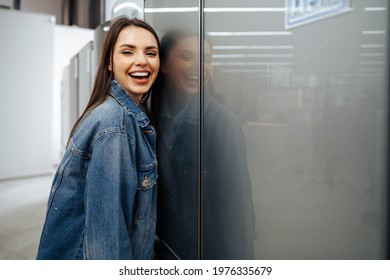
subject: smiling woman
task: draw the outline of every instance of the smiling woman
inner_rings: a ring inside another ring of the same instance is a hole
[[[119,36],[114,48],[113,58],[109,65],[109,70],[114,72],[114,79],[119,82],[130,96],[136,103],[140,103],[143,95],[148,91],[155,80],[159,69],[158,45],[152,33],[145,34],[144,29],[136,26],[130,26],[123,29]]]
[[[156,220],[157,164],[155,148],[155,132],[142,108],[142,98],[150,91],[159,70],[159,42],[156,33],[146,22],[137,19],[119,18],[113,22],[107,35],[91,98],[84,112],[76,123],[70,135],[66,151],[54,178],[48,204],[48,208],[37,257],[39,259],[152,259]]]

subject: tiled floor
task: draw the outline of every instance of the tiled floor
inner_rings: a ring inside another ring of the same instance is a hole
[[[46,176],[42,177],[38,177],[15,180],[0,181],[0,260],[14,260],[35,259],[40,236],[44,220],[48,195],[50,190],[52,176]]]

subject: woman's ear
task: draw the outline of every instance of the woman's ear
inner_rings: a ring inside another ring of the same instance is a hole
[[[108,66],[108,70],[111,71],[112,71],[112,68],[111,61]]]

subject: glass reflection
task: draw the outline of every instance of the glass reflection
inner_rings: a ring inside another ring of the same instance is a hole
[[[161,41],[161,70],[159,92],[154,94],[153,102],[158,138],[158,154],[160,170],[158,214],[158,234],[161,243],[157,248],[157,258],[173,258],[172,251],[179,259],[198,259],[198,251],[198,160],[199,90],[199,73],[198,38],[193,32],[186,30],[172,30],[164,35]],[[215,93],[212,84],[212,56],[210,42],[206,39],[204,49],[204,82],[206,86],[204,95],[204,133],[205,137],[202,142],[204,151],[203,190],[204,196],[203,223],[204,259],[253,259],[254,216],[251,198],[251,184],[247,166],[245,144],[239,121],[231,111],[214,100]]]
[[[230,215],[228,205],[242,206],[247,197],[251,197],[255,214],[255,227],[254,254],[256,259],[384,259],[388,235],[386,230],[388,202],[385,198],[388,191],[385,180],[387,141],[388,91],[387,87],[388,27],[388,0],[375,0],[350,1],[351,10],[339,15],[285,30],[285,0],[264,1],[242,0],[238,9],[236,1],[205,0],[205,26],[198,23],[199,12],[155,13],[146,15],[160,32],[160,38],[173,27],[202,28],[209,37],[206,41],[211,44],[212,59],[206,55],[205,81],[204,136],[205,159],[204,166],[204,258],[224,258],[235,255],[237,259],[242,257],[234,248],[238,240],[225,235],[220,239],[216,236],[234,226],[236,219],[232,217],[230,226],[224,219]],[[168,213],[162,210],[159,217],[160,232],[175,232],[170,237],[180,258],[197,258],[197,201],[197,144],[199,117],[197,110],[193,110],[195,122],[185,138],[175,136],[174,120],[166,121],[166,141],[179,145],[182,150],[176,148],[161,162],[159,206],[177,203]],[[196,75],[184,75],[185,71],[176,71],[180,64],[177,60],[169,75],[183,78],[172,81],[171,87],[180,82],[188,89],[172,98],[164,91],[161,96],[166,105],[177,115],[198,106],[199,94],[195,87]],[[144,3],[151,8],[168,7],[197,7],[199,1],[149,0]],[[223,167],[234,153],[222,151],[233,142],[244,142],[238,149],[247,149],[247,162],[243,152],[237,162],[245,162]],[[249,170],[251,184],[240,183],[236,193],[222,193],[235,185],[227,180],[244,173]],[[170,147],[166,143],[159,143],[159,156]],[[197,55],[199,41],[193,39],[192,52]],[[242,185],[252,185],[252,192],[242,190],[238,191]],[[223,112],[213,117],[208,108]],[[230,113],[226,113],[226,107],[240,117],[239,121]],[[228,129],[221,129],[229,119]],[[241,128],[244,137],[236,136]],[[231,202],[233,194],[240,199]],[[242,213],[251,212],[244,207]],[[249,213],[247,222],[254,216]],[[234,133],[223,138],[224,133]]]
[[[257,12],[239,11],[229,12],[229,8],[234,7],[233,1],[206,0],[205,33],[210,35],[213,41],[213,80],[219,101],[240,116],[246,143],[256,221],[255,259],[379,259],[384,257],[384,249],[387,241],[385,216],[388,202],[384,198],[387,192],[384,174],[386,166],[387,136],[387,69],[384,61],[388,48],[387,1],[379,0],[375,2],[376,9],[372,9],[372,1],[366,0],[351,2],[351,10],[340,15],[285,30],[285,0],[266,1],[247,0],[240,2],[241,7],[249,7]],[[218,7],[222,12],[208,12]],[[205,116],[205,123],[210,121]]]

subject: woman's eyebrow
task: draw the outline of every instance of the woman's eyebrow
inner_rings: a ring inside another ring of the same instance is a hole
[[[125,47],[134,49],[138,48],[134,45],[130,44],[124,44],[120,46],[120,48]],[[157,47],[153,45],[145,47],[145,49],[149,50],[152,49],[157,49]]]
[[[124,44],[119,47],[135,48],[136,48],[136,46],[131,44]]]
[[[147,46],[145,49],[149,50],[152,49],[158,49],[156,46],[152,45],[151,46]]]

